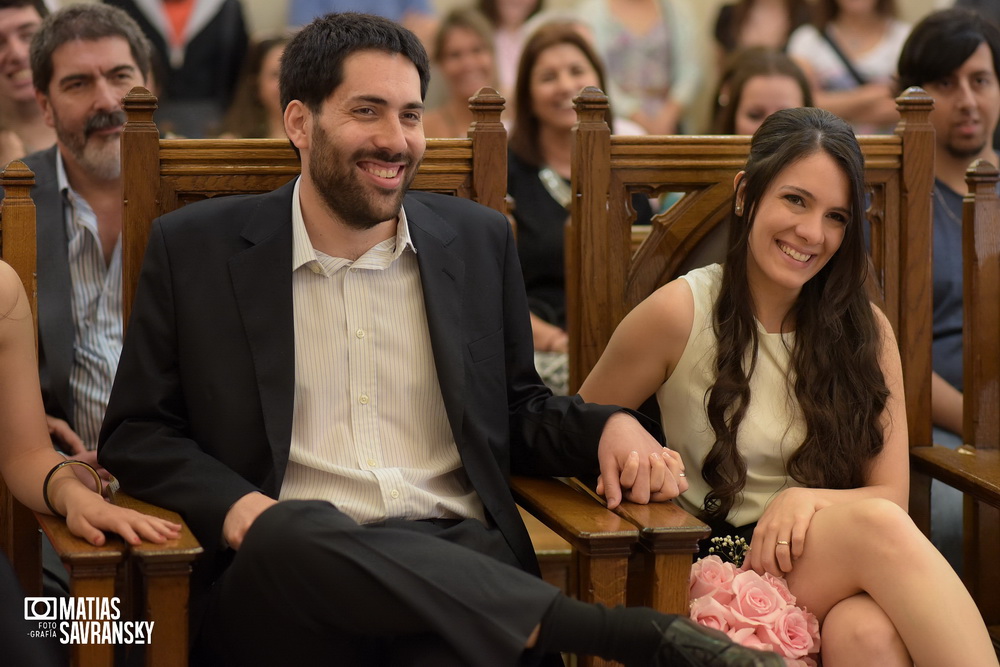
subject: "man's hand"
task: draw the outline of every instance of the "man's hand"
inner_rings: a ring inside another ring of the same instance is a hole
[[[613,509],[619,505],[623,498],[628,501],[643,504],[671,500],[687,490],[688,485],[684,475],[684,465],[677,453],[661,446],[635,419],[623,411],[613,415],[606,423],[600,440],[598,454],[601,472],[597,487],[597,492],[604,495],[609,509]]]
[[[247,531],[259,515],[278,501],[258,492],[252,492],[240,498],[228,511],[225,518],[223,528],[223,537],[229,547],[238,551]]]
[[[80,437],[73,430],[65,420],[46,415],[46,420],[50,436],[56,449],[65,451],[68,458],[86,463],[95,469],[103,480],[105,486],[111,481],[111,474],[97,462],[97,450],[88,450]],[[73,466],[74,471],[81,482],[92,490],[101,493],[102,489],[95,489],[93,476],[86,470],[81,467]]]
[[[73,430],[66,421],[46,414],[46,420],[50,436],[54,445],[70,454],[78,454],[87,451],[82,439]]]

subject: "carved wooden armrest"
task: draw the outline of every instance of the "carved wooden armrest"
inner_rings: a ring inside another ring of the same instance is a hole
[[[120,492],[115,494],[113,502],[117,505],[182,524],[180,537],[162,544],[144,542],[137,546],[130,546],[117,536],[109,533],[105,545],[97,547],[70,533],[64,518],[36,513],[40,524],[69,571],[72,596],[115,597],[116,590],[124,591],[125,617],[154,621],[152,638],[145,652],[145,665],[183,666],[188,664],[188,619],[189,581],[192,563],[203,550],[187,526],[178,514],[139,500]],[[89,644],[74,647],[73,664],[112,664],[114,645]],[[131,568],[121,568],[127,557]]]
[[[590,602],[600,602],[610,606],[625,604],[628,560],[639,537],[637,528],[574,487],[557,478],[539,478],[516,476],[511,479],[511,488],[518,503],[572,546],[576,555],[575,569],[576,587],[579,599]]]
[[[636,527],[639,535],[639,545],[630,561],[628,595],[628,604],[649,606],[666,613],[687,614],[689,602],[688,596],[690,569],[693,557],[698,552],[698,542],[710,535],[710,527],[674,503],[637,504],[625,501],[621,503],[613,512]],[[571,482],[598,502],[604,502],[590,487],[575,479]]]

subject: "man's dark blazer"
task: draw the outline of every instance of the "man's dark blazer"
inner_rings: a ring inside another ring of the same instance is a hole
[[[221,553],[221,532],[227,510],[243,495],[257,490],[276,498],[288,461],[293,414],[294,366],[291,197],[292,183],[269,194],[210,200],[185,207],[153,223],[135,302],[101,438],[99,460],[119,478],[126,492],[181,513],[209,555]],[[520,268],[509,224],[501,214],[461,198],[413,192],[403,202],[419,268],[432,347],[447,414],[467,475],[483,502],[490,522],[498,527],[526,570],[538,571],[533,549],[508,487],[509,473],[580,475],[598,473],[597,448],[604,421],[619,408],[584,404],[578,397],[552,397],[534,371],[532,338]]]
[[[68,239],[66,231],[64,201],[58,187],[56,164],[57,146],[26,156],[22,161],[34,172],[36,184],[30,192],[36,208],[36,226],[38,305],[39,366],[41,386],[46,413],[65,420],[73,426],[73,400],[69,377],[73,361],[74,327],[71,302],[72,290],[68,261]]]

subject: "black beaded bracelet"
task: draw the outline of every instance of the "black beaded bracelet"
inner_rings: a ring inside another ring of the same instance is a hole
[[[98,472],[92,466],[85,462],[72,459],[67,459],[54,466],[48,473],[45,478],[43,484],[43,498],[46,505],[53,515],[58,516],[64,516],[57,511],[50,500],[48,492],[48,486],[53,475],[62,468],[68,466],[77,465],[85,467],[93,474],[96,483],[97,493],[102,494],[102,481]]]

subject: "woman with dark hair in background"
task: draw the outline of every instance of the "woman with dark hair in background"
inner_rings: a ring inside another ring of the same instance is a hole
[[[530,309],[537,363],[543,377],[553,389],[565,391],[565,357],[568,341],[565,325],[564,227],[569,215],[572,129],[577,117],[572,101],[585,86],[605,87],[604,70],[599,58],[577,24],[566,22],[542,24],[533,32],[525,46],[519,66],[514,100],[515,116],[509,142],[508,193],[512,200],[511,211],[516,227],[517,243]],[[632,200],[639,224],[649,223],[651,215],[649,200],[638,194]],[[610,110],[607,119],[614,132]]]
[[[752,47],[734,52],[728,59],[721,76],[716,101],[714,130],[718,134],[743,134],[752,135],[768,116],[779,109],[812,106],[812,96],[809,84],[800,68],[784,53],[765,47]]]
[[[221,135],[230,138],[286,138],[278,82],[280,59],[286,44],[291,40],[289,35],[264,38],[251,47],[237,86],[233,101],[228,110],[221,129]]]
[[[822,657],[824,666],[998,665],[983,619],[960,579],[907,515],[909,480],[907,428],[900,361],[891,326],[867,295],[868,260],[864,235],[864,159],[850,126],[821,108],[782,109],[768,118],[754,135],[746,168],[736,176],[726,261],[693,271],[654,292],[622,321],[579,394],[587,401],[636,407],[655,393],[667,441],[684,459],[689,487],[679,498],[681,506],[707,520],[716,535],[737,535],[751,541],[747,561],[753,570],[785,578],[793,595],[822,622]]]
[[[719,10],[714,30],[719,64],[724,62],[727,55],[738,50],[751,47],[763,47],[783,51],[792,32],[810,19],[810,10],[807,0],[740,0],[736,2],[724,4]]]
[[[827,109],[852,124],[858,133],[891,132],[898,119],[894,98],[894,77],[899,54],[912,26],[897,19],[895,0],[816,0],[813,23],[799,27],[789,38],[787,52],[802,68],[812,85],[816,106]]]
[[[475,9],[456,9],[448,13],[440,24],[432,46],[432,58],[447,86],[447,98],[442,105],[426,113],[423,119],[424,132],[426,137],[465,137],[472,121],[472,115],[469,109],[469,98],[475,95],[479,89],[485,86],[496,87],[496,72],[491,28],[487,20]]]

